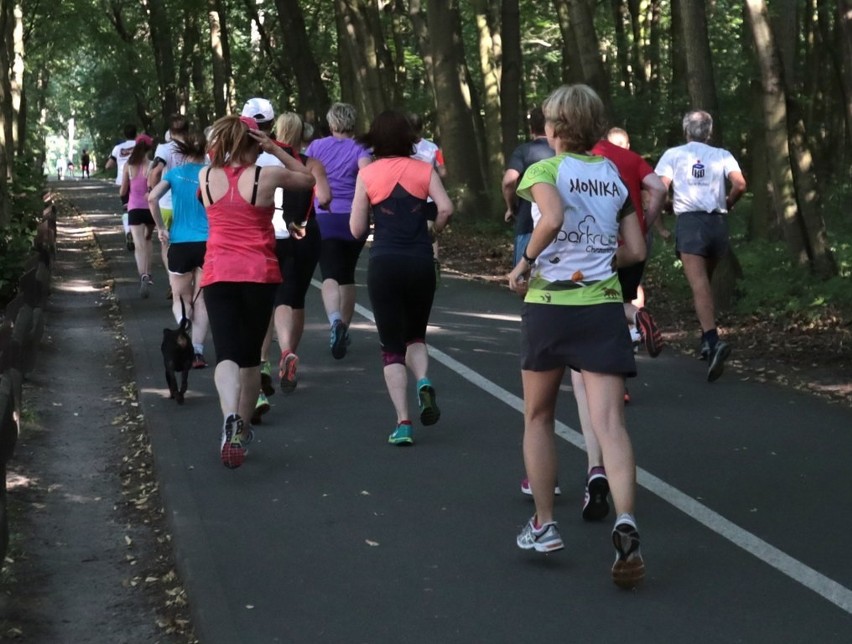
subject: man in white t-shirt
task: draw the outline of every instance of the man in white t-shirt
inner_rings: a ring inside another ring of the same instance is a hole
[[[117,168],[115,184],[120,188],[122,181],[124,167],[134,148],[137,130],[135,125],[129,124],[124,127],[124,135],[126,140],[115,145],[105,165],[106,170],[113,167]],[[126,243],[127,251],[134,251],[135,248],[127,218],[126,206],[128,195],[121,198],[123,214],[122,220]]]
[[[417,137],[412,158],[427,162],[433,166],[441,180],[445,179],[447,173],[442,152],[437,144],[432,141],[422,137],[423,122],[420,115],[412,112],[407,115]],[[437,215],[437,208],[431,198],[427,198],[427,218],[430,232]],[[433,254],[436,265],[436,275],[439,279],[440,266],[438,258],[438,240],[433,239]]]
[[[727,150],[709,145],[713,122],[710,113],[694,109],[683,118],[683,132],[688,143],[665,151],[655,170],[667,188],[673,189],[673,210],[676,216],[676,250],[683,264],[684,271],[693,294],[694,306],[702,331],[701,356],[709,362],[707,380],[712,383],[722,375],[724,364],[731,351],[730,346],[718,338],[711,282],[712,274],[719,260],[728,250],[728,237],[727,214],[746,190],[746,182],[737,162]],[[726,180],[731,185],[726,194]]]

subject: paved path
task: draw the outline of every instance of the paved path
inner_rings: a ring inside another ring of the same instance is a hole
[[[519,300],[506,289],[444,276],[430,326],[431,374],[444,415],[432,429],[415,426],[417,444],[408,450],[385,444],[395,419],[382,381],[378,344],[364,287],[360,288],[350,351],[343,361],[332,360],[318,290],[309,293],[298,390],[289,398],[277,393],[243,468],[230,472],[218,460],[220,418],[211,369],[191,372],[188,402],[181,408],[168,398],[159,349],[162,327],[172,326],[163,270],[158,267],[151,299],[140,300],[132,257],[124,249],[113,186],[93,181],[60,184],[60,191],[74,201],[94,227],[113,274],[134,359],[138,387],[180,568],[192,605],[197,632],[204,644],[247,642],[423,643],[488,642],[852,642],[852,512],[852,411],[730,372],[712,386],[704,381],[704,363],[665,351],[657,361],[639,356],[640,377],[632,382],[628,421],[640,468],[637,507],[648,576],[638,592],[619,591],[609,579],[611,523],[585,524],[578,514],[585,466],[574,403],[567,384],[558,406],[561,497],[555,507],[567,549],[549,556],[519,551],[514,535],[532,512],[532,503],[520,494],[522,421],[518,362]]]

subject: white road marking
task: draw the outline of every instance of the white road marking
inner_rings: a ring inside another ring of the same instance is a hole
[[[637,467],[637,482],[644,488],[683,512],[706,527],[780,572],[821,596],[847,613],[852,614],[852,591],[844,586],[785,553],[735,524],[696,500],[641,468]],[[429,345],[429,356],[523,415],[523,399],[497,385],[447,354]],[[556,420],[556,435],[585,452],[585,443],[581,433]],[[358,314],[375,323],[372,311],[356,303],[355,309]],[[317,287],[322,285],[316,280],[312,280],[313,285]]]

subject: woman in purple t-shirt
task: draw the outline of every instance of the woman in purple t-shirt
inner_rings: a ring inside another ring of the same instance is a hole
[[[349,342],[348,328],[353,318],[356,292],[354,274],[360,253],[366,243],[366,236],[357,239],[351,235],[349,224],[352,203],[358,171],[371,162],[371,153],[353,139],[357,113],[352,104],[336,103],[331,106],[326,116],[332,135],[312,142],[307,148],[306,155],[321,162],[325,169],[331,193],[331,201],[326,209],[315,199],[316,220],[320,229],[322,241],[319,261],[322,278],[322,298],[331,329],[330,346],[334,359],[341,359],[345,356]]]

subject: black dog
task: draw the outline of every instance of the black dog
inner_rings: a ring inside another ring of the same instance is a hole
[[[185,314],[184,298],[180,297],[182,314],[180,323],[177,329],[163,329],[163,338],[161,349],[164,361],[166,379],[170,390],[170,397],[176,400],[178,404],[183,404],[188,384],[188,375],[193,363],[194,351],[189,331],[190,323]],[[181,372],[181,385],[178,389],[176,373]]]

